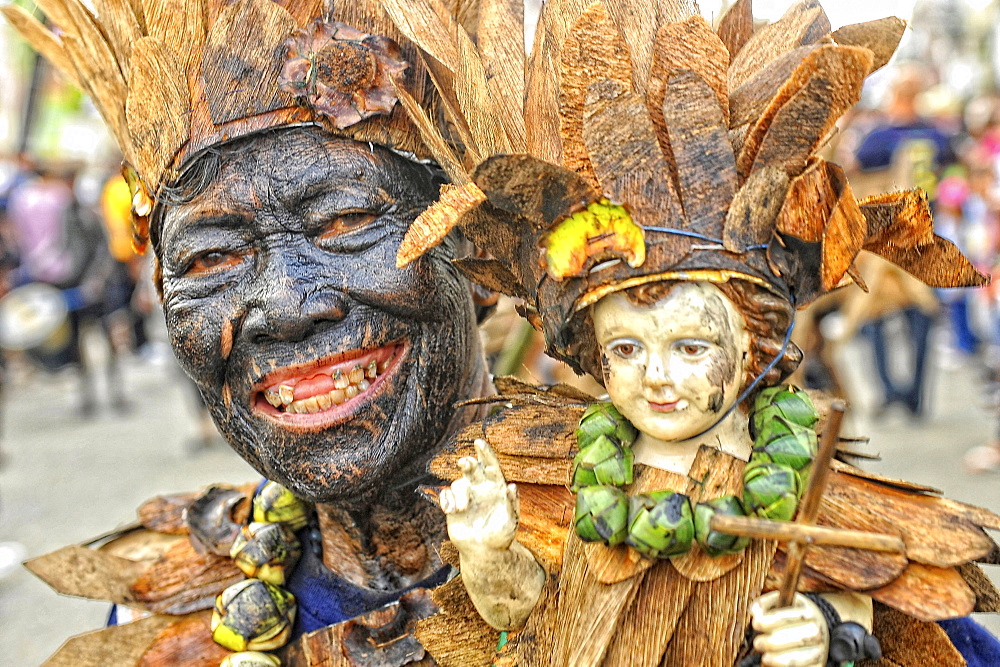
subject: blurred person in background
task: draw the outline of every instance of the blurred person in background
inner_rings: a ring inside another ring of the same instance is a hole
[[[859,266],[871,290],[867,294],[857,291],[850,294],[845,305],[845,336],[858,327],[871,341],[877,375],[883,393],[880,414],[894,404],[903,405],[912,416],[922,416],[924,409],[923,398],[929,336],[938,308],[937,298],[930,288],[906,273],[877,258],[868,258]],[[851,179],[855,192],[860,196],[893,189],[922,188],[933,204],[941,171],[954,161],[951,138],[918,111],[919,97],[928,85],[928,74],[918,66],[908,65],[899,69],[883,110],[883,118],[861,141],[854,152]],[[891,319],[904,328],[906,342],[902,361],[890,355],[886,328]],[[901,379],[894,375],[893,370],[905,364],[908,377]]]
[[[37,282],[61,289],[69,312],[67,336],[28,350],[28,357],[46,370],[53,371],[72,366],[80,371],[80,413],[87,418],[96,413],[96,379],[83,348],[82,331],[93,322],[110,341],[108,322],[109,306],[115,306],[109,300],[114,284],[114,265],[99,217],[92,207],[80,201],[74,189],[75,170],[66,166],[48,165],[37,169],[35,177],[26,179],[11,192],[8,199],[7,216],[17,248],[19,264],[13,274],[12,287]],[[108,389],[113,407],[121,412],[127,409],[116,346],[111,344],[106,370]]]

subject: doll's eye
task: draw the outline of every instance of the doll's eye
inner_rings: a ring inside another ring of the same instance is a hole
[[[698,340],[683,340],[677,342],[675,348],[686,356],[693,357],[699,356],[707,352],[711,348],[707,342]]]
[[[642,350],[641,346],[637,341],[631,340],[623,340],[613,342],[608,346],[611,353],[620,358],[625,359],[632,359]]]

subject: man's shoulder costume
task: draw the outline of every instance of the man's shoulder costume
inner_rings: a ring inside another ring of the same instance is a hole
[[[950,243],[933,235],[925,198],[915,191],[856,201],[840,169],[814,156],[842,114],[857,101],[864,78],[890,58],[903,27],[893,18],[832,31],[823,10],[812,0],[799,3],[780,21],[755,31],[749,2],[739,1],[715,30],[701,18],[693,1],[553,0],[545,5],[530,58],[524,56],[521,2],[446,5],[438,0],[391,0],[338,3],[332,15],[321,2],[95,2],[95,14],[78,0],[47,0],[38,4],[59,31],[53,33],[17,6],[3,13],[57,68],[92,97],[126,156],[139,246],[149,235],[148,217],[187,163],[219,142],[304,123],[436,162],[453,181],[439,203],[413,225],[401,251],[401,262],[424,252],[456,227],[494,258],[459,260],[458,268],[485,287],[528,299],[527,318],[545,331],[550,353],[582,370],[598,371],[586,308],[610,292],[658,280],[746,281],[798,305],[860,278],[852,263],[861,249],[880,254],[934,286],[980,284],[981,277]],[[527,626],[495,656],[499,634],[480,621],[457,578],[437,588],[431,601],[419,586],[395,602],[323,577],[301,520],[250,508],[261,491],[216,489],[204,495],[155,500],[140,513],[143,528],[40,558],[31,567],[62,592],[112,601],[151,615],[72,640],[57,659],[69,664],[217,665],[233,656],[211,639],[225,634],[246,649],[277,650],[286,665],[521,664],[634,664],[631,651],[642,651],[645,664],[703,664],[704,655],[730,665],[743,645],[749,602],[781,573],[783,552],[772,542],[756,540],[742,555],[711,560],[698,553],[652,565],[623,549],[584,545],[572,532],[573,502],[567,486],[576,450],[573,432],[586,404],[573,392],[504,385],[503,409],[457,439],[458,452],[481,430],[498,449],[507,478],[522,484],[521,535],[550,575],[549,584]],[[982,528],[1000,528],[1000,518],[989,512],[941,498],[927,489],[838,467],[820,515],[827,525],[898,534],[906,544],[905,555],[854,554],[840,548],[814,549],[806,561],[804,590],[864,590],[883,605],[881,636],[889,664],[961,664],[961,658],[933,620],[997,608],[998,595],[973,562],[995,562],[999,550]],[[691,495],[737,482],[742,463],[706,450],[695,464],[706,475],[695,481],[643,471],[636,485],[684,487]],[[233,563],[274,535],[298,530],[301,544],[277,540],[277,553],[303,552],[291,560],[252,558],[251,577]],[[232,602],[245,598],[264,639],[226,621]],[[312,631],[292,638],[295,615],[287,588],[299,585],[302,617]],[[435,463],[439,476],[452,477],[448,454]],[[270,657],[244,656],[245,664],[274,664]],[[332,599],[307,602],[317,588]]]

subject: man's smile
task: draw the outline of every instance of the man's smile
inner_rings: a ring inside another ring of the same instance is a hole
[[[377,349],[348,351],[316,363],[283,368],[268,374],[252,391],[252,407],[257,414],[280,422],[285,427],[305,426],[311,429],[331,425],[347,418],[359,407],[379,394],[386,381],[409,351],[409,344],[395,343]]]

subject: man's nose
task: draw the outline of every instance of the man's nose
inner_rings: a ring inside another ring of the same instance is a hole
[[[272,270],[262,282],[253,298],[244,323],[244,334],[255,342],[264,342],[268,340],[296,341],[305,339],[323,324],[341,321],[347,315],[347,299],[343,294],[329,287],[317,287],[316,283],[295,278],[278,270]]]

